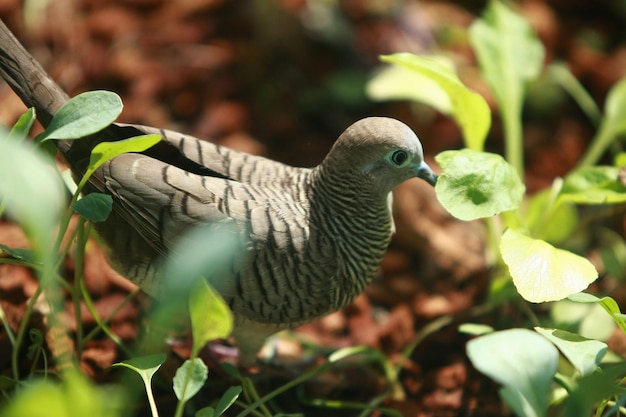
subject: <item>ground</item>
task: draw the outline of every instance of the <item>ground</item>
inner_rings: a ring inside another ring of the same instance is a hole
[[[441,1],[395,2],[298,0],[243,2],[228,0],[188,0],[174,3],[163,0],[82,0],[49,2],[43,11],[26,10],[19,1],[0,1],[0,16],[53,77],[71,96],[85,90],[105,89],[117,92],[126,104],[120,121],[175,129],[222,144],[298,166],[317,165],[342,130],[357,119],[374,114],[395,117],[409,124],[422,140],[429,164],[439,151],[463,147],[461,132],[451,119],[429,109],[404,102],[373,103],[365,96],[364,85],[380,65],[378,55],[401,51],[424,53],[443,51],[455,54],[463,81],[486,97],[496,115],[487,145],[490,151],[502,152],[502,130],[492,94],[478,73],[465,30],[486,3],[479,1]],[[480,322],[496,326],[525,321],[515,302],[499,306],[485,304],[492,270],[485,254],[484,226],[478,222],[459,222],[444,211],[430,186],[415,179],[402,185],[394,192],[394,214],[397,232],[378,273],[363,295],[347,308],[294,331],[297,337],[285,336],[274,345],[281,369],[256,373],[257,389],[263,392],[277,386],[310,368],[319,358],[303,348],[302,339],[317,346],[315,352],[360,344],[378,349],[394,361],[438,317],[448,320],[424,338],[409,355],[400,375],[401,390],[383,404],[407,416],[510,416],[498,398],[497,385],[472,368],[464,352],[468,336],[457,332],[459,323]],[[603,103],[609,88],[624,75],[626,65],[626,10],[620,1],[525,0],[517,3],[518,9],[531,23],[546,47],[546,63],[564,61],[599,104]],[[575,103],[559,89],[538,84],[530,88],[525,118],[526,184],[531,194],[547,186],[574,166],[596,130]],[[303,403],[303,398],[366,402],[389,388],[379,365],[354,363],[322,375],[302,387],[281,396],[274,405],[286,412],[304,411],[308,415],[347,415]],[[88,244],[84,268],[87,286],[102,317],[112,313],[134,286],[112,270],[96,242]],[[0,264],[0,302],[10,326],[16,330],[37,282],[30,271],[10,264]],[[86,374],[101,383],[118,379],[121,374],[108,366],[126,357],[109,338],[100,335],[86,346],[79,363]],[[150,299],[140,293],[113,317],[110,328],[129,346],[138,339]],[[10,126],[26,108],[5,84],[0,86],[0,122]],[[191,351],[183,336],[168,346],[169,358],[159,376],[165,381]],[[28,242],[19,228],[5,219],[0,222],[0,243],[11,247],[28,247]],[[202,401],[233,383],[206,353],[213,375]],[[77,325],[69,297],[63,323],[71,336],[79,324],[89,331],[96,323],[86,309]],[[0,375],[10,375],[10,344],[4,332],[0,332]],[[167,387],[157,389],[157,401],[163,410],[173,410],[176,399]],[[611,226],[624,236],[623,210],[611,218]],[[48,345],[63,344],[66,336],[50,331],[45,338]],[[45,328],[45,310],[37,310],[30,326]],[[70,255],[63,266],[70,278],[74,261]],[[147,413],[144,401],[137,401],[141,413]]]

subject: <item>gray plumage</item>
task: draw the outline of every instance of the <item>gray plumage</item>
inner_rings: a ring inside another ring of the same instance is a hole
[[[208,223],[228,223],[234,226],[247,249],[232,259],[227,272],[207,277],[222,294],[235,314],[235,335],[243,364],[251,363],[266,336],[319,318],[350,303],[368,284],[378,267],[390,240],[392,229],[389,196],[393,188],[410,178],[420,177],[434,185],[437,177],[424,162],[422,147],[416,135],[404,123],[388,118],[367,118],[352,124],[338,139],[322,163],[313,169],[291,167],[262,157],[245,154],[174,132],[140,126],[113,125],[91,140],[59,143],[59,148],[74,171],[81,173],[93,144],[103,140],[117,140],[140,133],[159,133],[164,141],[144,154],[123,154],[103,165],[90,180],[90,189],[110,194],[114,200],[114,210],[107,221],[96,226],[107,245],[112,266],[149,293],[158,296],[160,286],[157,266],[173,245],[193,227]],[[0,58],[0,72],[27,104],[36,107],[44,125],[65,100],[65,95],[34,61],[18,54],[28,54],[16,47]],[[36,89],[28,83],[38,80]],[[8,42],[0,26],[0,35]]]
[[[405,124],[390,118],[368,118],[355,123],[341,135],[324,161],[313,169],[295,168],[264,158],[238,152],[177,133],[159,130],[159,134],[188,158],[221,174],[229,179],[195,174],[145,155],[129,154],[118,157],[105,165],[97,175],[101,190],[114,196],[116,204],[114,217],[97,229],[112,249],[111,259],[116,269],[150,293],[157,295],[158,282],[154,284],[157,262],[190,227],[209,222],[233,222],[243,237],[248,250],[234,260],[229,273],[207,278],[220,290],[236,316],[236,335],[244,362],[249,362],[266,336],[277,331],[317,319],[350,303],[367,285],[378,267],[391,237],[392,223],[388,199],[390,191],[403,181],[413,177],[422,177],[434,184],[435,176],[423,161],[422,147],[417,137]],[[155,129],[138,127],[142,132],[155,133]],[[124,221],[132,227],[119,227]]]

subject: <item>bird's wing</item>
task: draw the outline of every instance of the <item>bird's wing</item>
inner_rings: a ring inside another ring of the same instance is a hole
[[[139,125],[120,125],[127,127],[131,127],[144,134],[158,134],[182,156],[227,178],[263,187],[282,187],[286,178],[298,175],[304,169],[290,166],[264,157],[242,152],[225,147],[184,134],[175,131]],[[179,157],[171,152],[165,158],[157,155],[151,155],[149,150],[148,154],[169,163],[173,157]]]
[[[161,254],[166,254],[178,238],[193,225],[212,223],[233,223],[238,230],[245,233],[253,244],[264,243],[270,233],[279,233],[282,228],[278,224],[284,224],[284,210],[301,207],[291,214],[301,217],[305,214],[300,205],[289,192],[266,189],[237,181],[194,174],[150,157],[139,154],[124,154],[108,162],[94,175],[93,181],[101,184],[97,187],[112,195],[115,201],[115,210]],[[269,220],[276,224],[268,225]],[[279,235],[272,238],[279,239]]]
[[[114,212],[142,236],[143,240],[162,256],[166,256],[181,237],[195,225],[231,223],[246,249],[242,252],[230,254],[225,260],[229,270],[216,277],[208,277],[236,312],[261,321],[278,322],[285,316],[265,311],[283,308],[288,299],[289,285],[283,277],[289,263],[293,269],[306,245],[309,233],[307,200],[300,197],[305,191],[292,193],[284,190],[265,189],[236,181],[193,174],[141,154],[125,154],[112,159],[96,172],[96,180],[104,184],[104,190],[114,197]],[[133,279],[151,294],[151,280],[139,275]],[[134,270],[137,265],[125,264],[123,269]],[[107,242],[115,250],[125,246]],[[258,317],[261,308],[268,316]]]

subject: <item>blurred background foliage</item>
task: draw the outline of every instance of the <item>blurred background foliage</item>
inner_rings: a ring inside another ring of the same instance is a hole
[[[462,81],[487,99],[495,115],[486,146],[489,151],[502,152],[502,126],[492,93],[480,75],[468,38],[468,27],[486,6],[487,1],[381,0],[0,0],[0,16],[43,66],[71,96],[87,90],[106,89],[120,94],[125,105],[120,120],[178,130],[241,150],[264,155],[294,165],[313,166],[322,159],[340,132],[357,119],[372,115],[392,116],[409,124],[422,140],[428,160],[443,150],[463,147],[461,133],[452,119],[427,106],[406,101],[376,102],[366,94],[366,85],[384,66],[378,56],[398,52],[445,55],[453,62]],[[362,298],[343,311],[300,330],[317,344],[333,348],[362,344],[378,348],[391,357],[398,354],[424,324],[441,315],[464,312],[483,301],[490,278],[484,257],[483,229],[480,225],[453,220],[440,208],[431,191],[416,182],[406,183],[395,192],[396,235],[378,276]],[[617,0],[521,0],[509,3],[528,20],[546,47],[546,64],[563,62],[602,109],[609,88],[626,74],[626,1]],[[472,370],[464,354],[467,338],[450,325],[419,346],[405,366],[400,377],[407,397],[388,403],[406,415],[458,415],[463,410],[480,410],[480,415],[502,415],[494,384]],[[545,76],[531,84],[524,110],[525,184],[531,193],[548,187],[554,179],[572,170],[597,129],[597,123],[552,78]],[[329,399],[339,397],[365,401],[380,393],[385,382],[376,369],[351,364],[299,392]],[[85,279],[99,309],[111,311],[131,288],[106,267],[102,253],[93,245],[87,249]],[[28,273],[0,265],[0,300],[11,321],[19,323],[21,308],[36,284]],[[98,381],[111,380],[108,367],[119,355],[113,342],[101,339],[86,347],[80,366]],[[125,342],[136,337],[141,306],[127,305],[111,323],[111,327]],[[7,85],[0,84],[0,123],[11,126],[26,109]],[[505,305],[486,321],[497,328],[526,320],[519,307]],[[11,224],[1,222],[0,242],[18,248],[24,240]],[[626,227],[623,207],[611,208],[615,212],[609,225],[619,240]],[[601,281],[598,285],[611,288],[613,297],[624,303],[626,291],[614,282]],[[608,343],[614,352],[626,353],[626,340],[616,336]],[[182,359],[189,355],[189,347],[172,348]],[[293,396],[282,401],[297,409],[302,403]],[[261,389],[280,384],[270,378]],[[0,337],[0,352],[7,350],[7,342]],[[0,355],[0,370],[5,369],[4,355]],[[595,214],[586,207],[581,214]],[[93,325],[86,316],[84,325]]]

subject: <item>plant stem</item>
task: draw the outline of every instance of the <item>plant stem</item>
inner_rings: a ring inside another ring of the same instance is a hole
[[[138,294],[141,290],[138,288],[126,296],[124,300],[105,318],[101,318],[96,310],[92,300],[84,284],[84,280],[81,283],[81,289],[82,297],[88,309],[94,318],[98,326],[86,335],[83,339],[84,343],[86,343],[94,337],[99,331],[103,331],[109,338],[115,342],[118,346],[128,357],[133,357],[129,349],[125,346],[120,338],[114,333],[112,331],[107,324],[120,310]]]
[[[151,389],[149,384],[146,384],[146,390],[147,396],[151,411],[152,416],[155,417],[159,417],[159,415],[155,400]]]
[[[191,375],[194,364],[195,354],[192,354],[188,360],[191,365],[187,367],[184,384],[181,396],[178,400],[177,405],[175,411],[174,417],[182,417],[185,405],[187,400],[186,396],[186,392],[189,381],[191,379]]]
[[[567,67],[566,64],[553,64],[548,67],[547,72],[573,98],[589,119],[596,127],[600,125],[602,118],[602,114],[593,98],[576,77],[571,72]]]
[[[575,169],[580,169],[589,166],[591,166],[598,162],[605,150],[609,147],[615,136],[615,131],[601,127],[600,129],[592,141],[586,152],[577,165]]]
[[[237,417],[243,417],[249,414],[258,407],[280,394],[304,382],[329,368],[332,363],[327,361],[310,371],[283,385],[252,403],[247,408],[237,415]]]
[[[13,377],[16,381],[19,380],[19,369],[18,365],[19,353],[20,348],[23,341],[29,319],[36,303],[43,290],[41,283],[40,283],[27,305],[18,330],[13,347],[11,360]]]
[[[402,413],[396,410],[384,407],[369,404],[346,401],[316,399],[312,400],[305,400],[306,404],[316,407],[321,407],[331,409],[363,410],[363,413],[369,413],[361,415],[371,415],[371,412],[376,411],[382,412],[385,415],[393,417],[403,417]]]
[[[502,120],[504,127],[505,145],[505,158],[516,170],[523,182],[524,177],[523,138],[523,132],[521,122],[521,106],[510,104],[506,106],[501,106],[502,112]]]
[[[444,315],[432,321],[422,328],[418,334],[413,339],[403,350],[399,360],[395,365],[396,377],[412,353],[423,340],[430,335],[453,322],[453,315]]]
[[[2,321],[3,326],[8,337],[11,345],[14,346],[15,344],[15,336],[13,330],[9,324],[6,318],[6,316],[4,310],[0,304],[0,321]]]
[[[254,402],[259,400],[260,398],[250,378],[246,377],[242,377],[241,381],[242,383],[242,387],[246,396],[248,400]],[[264,417],[271,417],[272,415],[271,413],[264,404],[260,404],[258,414]]]
[[[85,230],[86,224],[84,219],[80,218],[79,224],[77,226],[77,238],[75,250],[75,255],[74,280],[74,284],[72,288],[72,298],[75,310],[76,330],[76,354],[79,361],[82,355],[83,341],[82,315],[81,308],[81,288],[83,279],[84,259],[85,253],[86,235]]]

